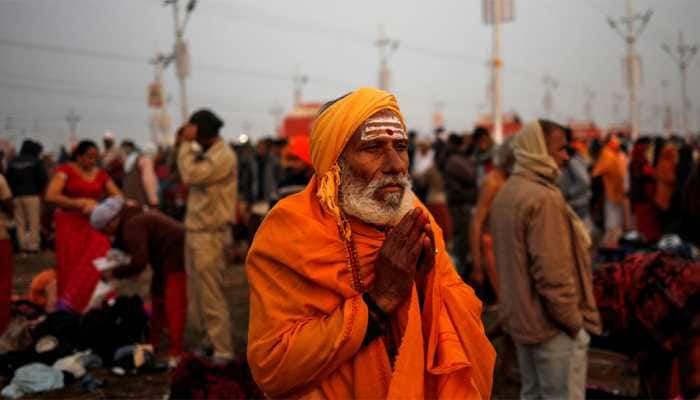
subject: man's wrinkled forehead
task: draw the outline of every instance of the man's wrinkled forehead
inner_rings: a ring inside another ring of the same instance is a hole
[[[371,141],[379,139],[386,139],[395,140],[399,139],[408,140],[407,136],[401,120],[394,112],[388,111],[382,111],[367,119],[359,128],[360,138],[361,141]]]

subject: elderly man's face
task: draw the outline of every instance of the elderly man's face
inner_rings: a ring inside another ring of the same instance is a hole
[[[394,178],[407,174],[409,162],[408,151],[408,142],[402,127],[398,125],[397,129],[390,127],[385,134],[380,131],[368,133],[362,128],[352,136],[342,155],[344,161],[357,177],[367,184],[387,178]],[[385,201],[388,196],[394,193],[402,193],[406,189],[400,184],[390,182],[378,188],[374,195],[374,199],[378,201]],[[374,116],[394,115],[390,112],[380,112]]]
[[[408,140],[398,117],[390,111],[382,111],[369,118],[351,138],[341,156],[341,206],[345,212],[372,224],[381,225],[391,224],[406,212],[412,204],[411,198],[405,195],[410,188],[410,182],[408,178]]]

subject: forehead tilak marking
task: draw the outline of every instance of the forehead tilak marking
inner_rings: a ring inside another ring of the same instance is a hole
[[[371,117],[363,124],[362,129],[361,140],[365,141],[374,140],[381,138],[387,138],[391,139],[400,138],[407,139],[407,136],[403,128],[401,121],[397,116],[392,115],[390,116],[383,116]]]

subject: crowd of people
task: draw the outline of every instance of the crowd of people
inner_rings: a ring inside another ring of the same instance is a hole
[[[164,327],[168,333],[168,360],[173,367],[183,355],[185,326],[191,326],[215,363],[226,364],[243,355],[233,346],[231,319],[222,278],[228,265],[247,259],[251,314],[247,357],[256,383],[272,397],[320,394],[327,398],[368,397],[489,397],[495,358],[481,320],[481,303],[498,313],[499,323],[518,361],[523,398],[581,398],[585,397],[586,356],[591,338],[609,331],[595,301],[601,297],[592,270],[629,253],[626,243],[649,249],[670,238],[700,248],[700,142],[678,137],[644,136],[633,141],[623,132],[611,132],[595,139],[579,137],[568,127],[546,120],[531,121],[499,145],[484,126],[462,134],[439,128],[427,135],[407,130],[394,96],[366,87],[322,107],[310,135],[283,139],[263,138],[254,146],[249,143],[226,144],[220,133],[225,123],[209,109],[199,110],[177,131],[174,147],[137,146],[129,139],[117,146],[113,134],[104,135],[102,146],[85,139],[54,161],[35,140],[24,140],[18,154],[4,156],[0,174],[0,333],[10,322],[13,258],[31,256],[43,248],[55,251],[55,269],[36,278],[27,297],[51,311],[87,312],[99,284],[132,277],[152,269],[150,343],[156,345]],[[676,386],[661,382],[646,394],[700,394],[697,366],[687,362],[675,370]],[[685,352],[700,359],[698,290],[687,296],[689,323],[681,341]],[[98,270],[94,261],[110,254],[116,248],[124,257],[116,268]]]

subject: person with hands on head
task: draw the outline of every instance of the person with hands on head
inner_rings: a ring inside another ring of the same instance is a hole
[[[103,256],[109,250],[109,241],[107,237],[90,226],[89,216],[99,201],[108,196],[120,196],[121,192],[104,170],[97,166],[98,149],[95,143],[88,140],[80,141],[72,154],[71,161],[58,167],[49,182],[45,197],[46,201],[58,206],[54,214],[56,237],[55,241],[58,299],[58,308],[66,308],[81,313],[88,304],[95,287],[101,276],[92,263],[94,259]]]
[[[250,317],[247,358],[255,381],[270,398],[489,398],[496,352],[486,338],[480,317],[481,304],[470,287],[464,284],[452,265],[440,228],[412,191],[408,171],[408,148],[405,124],[394,95],[372,88],[363,88],[324,105],[315,120],[311,135],[311,155],[315,175],[303,191],[284,198],[272,208],[257,232],[245,263],[250,287]]]
[[[184,223],[185,229],[185,261],[188,280],[188,300],[190,304],[190,320],[197,336],[203,341],[209,340],[213,348],[213,361],[219,364],[227,364],[235,358],[233,343],[230,312],[224,289],[224,272],[227,266],[226,250],[232,245],[231,225],[235,220],[235,208],[237,200],[237,162],[236,155],[219,134],[224,123],[211,110],[203,109],[193,113],[182,131],[178,152],[178,170],[183,183],[188,186],[187,209]]]

